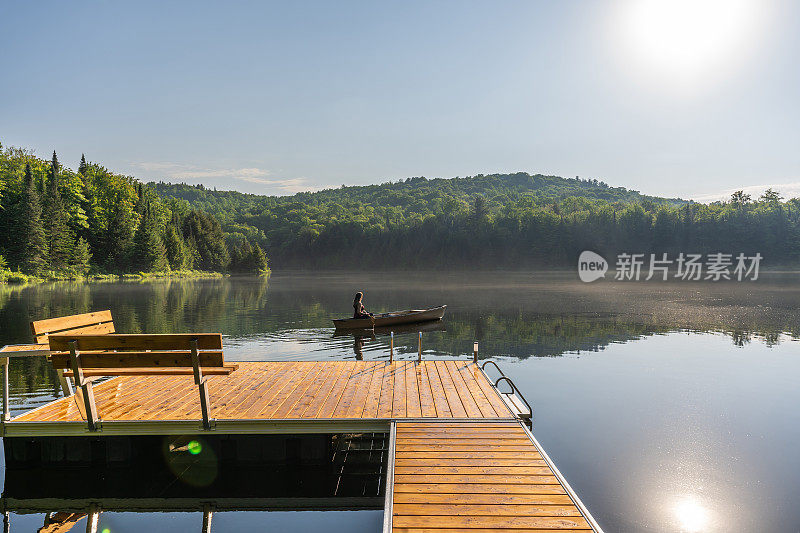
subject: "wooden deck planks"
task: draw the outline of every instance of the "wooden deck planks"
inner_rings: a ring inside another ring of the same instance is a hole
[[[504,532],[591,531],[591,527],[542,456],[519,422],[456,423],[436,420],[428,422],[397,422],[392,513],[393,532],[500,531]],[[490,405],[486,396],[480,403],[480,394],[473,397],[476,407]],[[460,373],[465,391],[470,373]],[[451,378],[459,383],[452,371],[459,371],[458,367],[450,366]]]
[[[440,533],[501,531],[505,533],[591,531],[591,526],[528,434],[514,417],[478,365],[465,361],[324,361],[242,362],[231,375],[213,377],[209,382],[211,413],[216,420],[397,419],[396,427],[391,516],[394,532]],[[199,420],[199,394],[191,376],[121,376],[96,385],[95,394],[98,411],[103,421],[150,421]],[[73,397],[60,399],[8,422],[61,422],[82,420]]]
[[[208,383],[212,416],[219,420],[231,419],[274,420],[312,418],[321,419],[488,418],[511,419],[511,414],[477,365],[460,361],[399,361],[391,363],[383,361],[328,361],[240,362],[238,370],[227,376],[213,376]],[[195,420],[200,418],[199,394],[191,376],[122,376],[95,385],[95,397],[101,420],[137,421]],[[11,421],[81,421],[80,413],[72,398],[62,398]],[[493,421],[472,431],[473,424],[458,422],[456,426],[441,426],[442,435],[459,437],[460,441],[450,443],[472,446],[475,438],[486,432],[493,433]],[[433,452],[441,449],[433,438],[425,450]],[[425,434],[409,432],[407,438],[426,438]],[[521,441],[506,444],[526,444]]]

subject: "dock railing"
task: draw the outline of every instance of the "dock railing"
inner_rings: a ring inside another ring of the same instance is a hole
[[[418,331],[418,338],[417,361],[420,362],[423,360],[423,331]],[[389,335],[389,361],[390,363],[394,362],[394,342],[395,332],[390,330]],[[478,364],[478,351],[479,345],[478,341],[473,341],[473,350],[472,355],[473,363]]]
[[[3,423],[10,420],[9,377],[9,371],[10,359],[15,358],[41,356],[49,356],[51,353],[47,344],[22,344],[18,345],[7,345],[0,348],[0,364],[3,368],[2,389],[2,417],[0,419]]]

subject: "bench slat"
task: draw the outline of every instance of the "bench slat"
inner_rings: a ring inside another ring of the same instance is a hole
[[[49,336],[49,343],[52,351],[68,351],[70,342],[75,340],[79,351],[118,350],[189,350],[192,338],[197,340],[199,350],[222,350],[222,344],[221,333],[198,333],[196,334],[131,334],[87,335],[54,334]]]
[[[43,335],[59,331],[63,331],[81,327],[113,321],[110,309],[96,312],[47,319],[31,322],[31,329],[34,336]]]
[[[170,367],[185,368],[192,368],[191,352],[185,351],[159,352],[105,352],[101,353],[80,351],[80,363],[84,371],[91,369],[120,368],[166,368]],[[200,367],[222,367],[224,363],[222,351],[204,352],[199,352]],[[55,369],[71,369],[69,353],[52,353],[51,361]]]
[[[181,375],[192,376],[194,371],[190,368],[188,369],[176,368],[109,368],[105,369],[83,369],[84,377],[112,376],[179,376]],[[228,375],[238,369],[238,365],[232,364],[227,364],[222,367],[202,367],[203,376],[211,376]],[[72,377],[72,371],[64,371],[65,377]]]

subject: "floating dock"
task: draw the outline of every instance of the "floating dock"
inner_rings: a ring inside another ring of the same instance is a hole
[[[196,385],[191,376],[157,375],[122,375],[94,385],[94,400],[100,421],[92,432],[74,396],[61,398],[3,423],[7,456],[11,444],[37,438],[169,435],[273,435],[388,433],[387,471],[385,476],[384,531],[452,533],[456,531],[503,531],[510,532],[602,531],[523,422],[517,409],[519,402],[500,392],[476,362],[460,360],[409,361],[239,362],[237,371],[208,379],[208,392],[211,423],[208,429],[203,426]]]

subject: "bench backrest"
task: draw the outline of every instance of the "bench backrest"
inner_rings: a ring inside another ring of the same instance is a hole
[[[49,336],[53,334],[70,334],[74,335],[83,334],[107,334],[115,332],[112,316],[110,309],[96,312],[53,318],[31,322],[31,331],[34,337],[34,342],[38,344],[47,344]]]
[[[52,364],[57,369],[72,369],[70,351],[73,340],[80,357],[80,364],[83,369],[100,369],[151,368],[176,369],[193,368],[192,353],[194,340],[199,358],[199,366],[203,368],[224,367],[221,333],[181,334],[109,334],[105,335],[65,334],[60,333],[48,335]],[[105,375],[115,375],[111,372]]]

